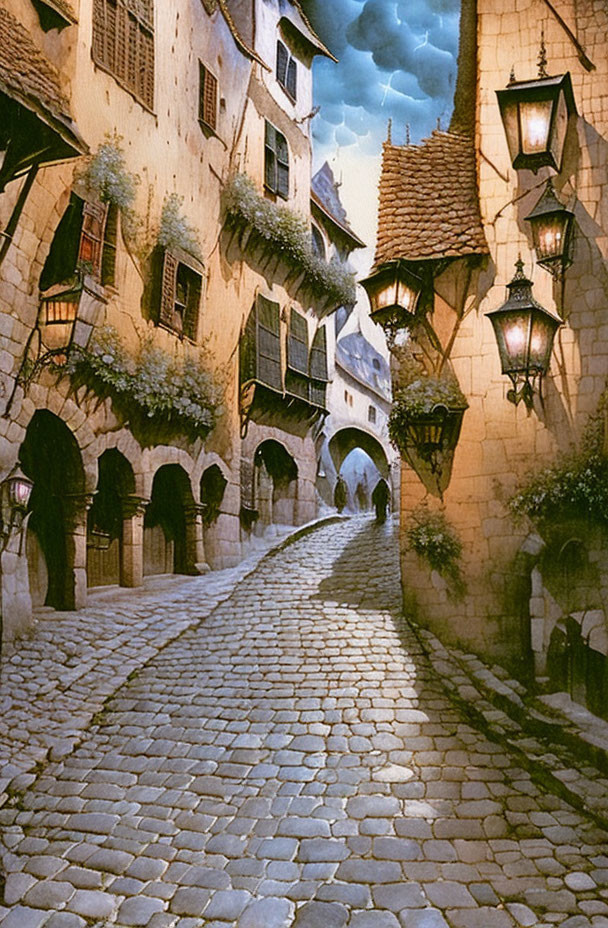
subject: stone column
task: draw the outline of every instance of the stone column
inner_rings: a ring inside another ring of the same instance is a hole
[[[205,573],[210,569],[205,559],[204,545],[203,518],[204,505],[200,504],[194,503],[184,507],[186,523],[186,552],[188,567],[194,573]]]
[[[145,498],[136,496],[129,496],[122,499],[122,541],[120,553],[120,585],[126,587],[140,587],[143,582],[143,558],[144,516],[149,500]]]
[[[94,493],[81,493],[79,494],[67,494],[65,498],[66,564],[66,585],[64,597],[66,608],[71,609],[79,609],[85,607],[87,600],[87,515],[93,501]]]

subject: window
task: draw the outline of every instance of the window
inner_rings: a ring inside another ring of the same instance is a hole
[[[217,127],[217,95],[218,83],[216,77],[199,61],[199,120],[211,129],[215,131]]]
[[[297,91],[297,67],[295,59],[291,57],[285,45],[279,40],[277,44],[276,74],[277,80],[293,101],[296,101]]]
[[[39,282],[40,290],[45,291],[57,284],[70,282],[79,271],[87,273],[104,283],[102,268],[106,253],[106,243],[108,208],[106,204],[87,202],[72,194],[68,205],[57,227]]]
[[[159,323],[181,336],[196,340],[197,334],[200,302],[202,286],[202,267],[192,258],[184,253],[179,254],[164,250],[162,254],[162,272],[160,294]]]
[[[353,397],[351,393],[345,389],[344,394],[344,401],[346,405],[351,406],[353,405]]]
[[[376,422],[376,408],[372,405],[371,404],[368,408],[368,421],[373,424],[377,423]]]
[[[323,260],[326,260],[326,250],[324,238],[319,228],[313,224],[311,229],[312,243],[312,248],[315,255]]]
[[[283,392],[283,374],[280,329],[280,305],[259,294],[247,321],[240,345],[240,373],[241,385],[251,381],[256,381],[278,392]]]
[[[326,386],[329,380],[327,361],[327,352],[326,331],[325,326],[318,328],[313,339],[310,355],[310,398],[312,403],[318,406],[325,408],[326,404]]]
[[[305,317],[292,307],[290,314],[288,340],[287,370],[286,379],[286,391],[293,395],[299,396],[307,400],[309,396],[309,358],[308,335],[308,325]]]
[[[286,199],[289,195],[289,155],[287,141],[284,135],[277,130],[271,123],[265,122],[265,185],[268,190]]]
[[[154,102],[154,20],[153,0],[94,0],[93,13],[93,32],[92,55],[95,62],[110,73],[132,92],[134,96],[152,110]]]

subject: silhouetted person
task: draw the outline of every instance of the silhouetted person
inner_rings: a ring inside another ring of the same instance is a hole
[[[339,512],[342,512],[346,505],[347,499],[347,489],[346,484],[341,475],[339,475],[334,490],[334,504]]]
[[[372,497],[372,502],[374,506],[376,515],[376,523],[381,524],[386,521],[387,511],[390,497],[390,493],[387,482],[383,479],[380,479],[373,490]]]

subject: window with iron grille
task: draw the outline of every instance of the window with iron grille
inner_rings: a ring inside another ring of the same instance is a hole
[[[266,121],[265,126],[265,185],[268,190],[286,199],[289,197],[289,153],[287,141],[284,135],[270,123]]]
[[[206,67],[202,62],[199,62],[199,120],[206,126],[215,131],[217,127],[217,97],[218,83],[216,78]]]
[[[277,43],[276,74],[277,80],[293,101],[295,101],[297,96],[297,67],[295,59],[291,56],[285,45],[279,39]]]
[[[92,55],[95,62],[110,73],[132,92],[134,96],[152,110],[154,102],[154,18],[153,0],[93,0],[93,32]]]
[[[202,275],[192,266],[193,262],[185,255],[178,255],[170,251],[163,251],[162,256],[162,268],[160,292],[159,323],[179,335],[195,341],[197,336],[200,302],[202,287]]]

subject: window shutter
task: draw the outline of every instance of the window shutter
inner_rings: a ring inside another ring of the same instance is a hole
[[[286,88],[291,97],[295,100],[297,95],[297,68],[295,59],[291,58],[288,65],[287,71]]]
[[[285,88],[287,83],[288,63],[289,56],[286,48],[281,41],[277,41],[277,51],[276,74],[278,82]]]
[[[154,65],[153,0],[93,0],[93,28],[92,51],[93,59],[126,85],[145,104],[152,109],[154,94]]]
[[[116,45],[115,72],[118,77],[127,83],[128,63],[128,15],[126,7],[120,2],[116,6],[117,15],[116,28]]]
[[[140,50],[139,63],[140,71],[138,92],[141,98],[150,109],[153,109],[154,103],[154,88],[155,66],[154,41],[154,34],[142,29],[140,32]]]
[[[127,26],[127,44],[126,81],[129,86],[134,88],[138,88],[139,80],[139,35],[140,31],[138,23],[133,15],[127,14],[126,18]]]
[[[118,207],[114,204],[110,204],[107,215],[102,250],[101,273],[101,281],[103,285],[114,285],[116,277],[116,259],[118,230],[119,212]]]
[[[106,5],[104,0],[94,0],[93,11],[93,23],[92,52],[94,60],[98,62],[102,62],[106,61],[105,44],[106,32]]]
[[[200,84],[199,119],[215,131],[217,122],[217,80],[213,74],[200,62]]]
[[[173,322],[178,260],[168,251],[164,251],[162,258],[162,269],[159,314],[159,322],[171,328],[173,327]]]
[[[273,192],[277,192],[277,171],[276,148],[276,131],[270,123],[266,121],[265,126],[265,184],[268,189]]]
[[[281,356],[280,325],[280,308],[278,303],[269,300],[258,294],[257,303],[257,365],[257,379],[263,384],[282,393],[283,387]]]
[[[318,329],[314,337],[311,350],[310,363],[310,401],[315,405],[325,408],[326,404],[326,385],[328,381],[327,358],[326,331],[325,326]]]
[[[107,210],[107,205],[84,202],[83,207],[83,217],[80,240],[78,260],[90,266],[92,275],[99,279],[101,272],[102,247]]]
[[[308,376],[308,366],[309,362],[308,353],[308,327],[305,317],[292,307],[290,314],[290,324],[288,340],[288,365],[290,369],[304,375]]]
[[[200,276],[193,271],[189,269],[189,284],[187,294],[188,294],[185,317],[183,321],[183,331],[184,335],[194,341],[196,341],[198,330],[198,325],[202,283]]]
[[[289,196],[289,152],[286,138],[275,129],[276,141],[277,179],[276,192],[286,200]]]
[[[245,328],[241,336],[239,347],[239,358],[240,380],[241,386],[248,382],[256,379],[257,367],[257,307],[255,303],[246,321]]]

